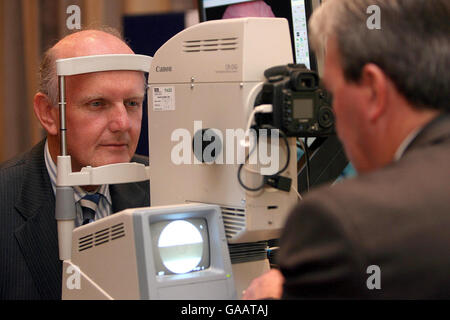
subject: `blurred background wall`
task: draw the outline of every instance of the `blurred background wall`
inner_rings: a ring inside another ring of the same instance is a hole
[[[69,5],[77,5],[81,10],[81,28],[105,26],[115,27],[123,32],[123,25],[124,17],[181,12],[189,12],[185,15],[189,21],[186,26],[190,24],[196,23],[196,5],[197,1],[193,0],[0,0],[0,60],[1,64],[0,73],[0,163],[12,157],[25,151],[44,137],[45,133],[36,119],[34,114],[32,105],[33,97],[37,90],[39,62],[44,51],[53,45],[59,39],[65,35],[78,30],[68,30],[66,22],[71,15],[66,12]]]

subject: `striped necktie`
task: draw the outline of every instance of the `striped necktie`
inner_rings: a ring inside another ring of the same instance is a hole
[[[81,200],[80,198],[80,203],[82,210],[83,217],[82,220],[82,225],[84,225],[94,221],[95,219],[95,213],[100,199],[100,195],[99,193],[95,193],[91,194],[87,193]]]

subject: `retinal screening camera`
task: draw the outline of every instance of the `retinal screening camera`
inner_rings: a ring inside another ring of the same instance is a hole
[[[60,248],[60,258],[63,262],[63,299],[236,299],[253,279],[270,269],[267,254],[267,240],[279,237],[287,215],[298,199],[294,189],[280,190],[267,185],[256,193],[241,188],[237,176],[239,163],[175,163],[171,157],[174,145],[171,134],[181,128],[191,137],[204,128],[212,128],[218,131],[245,129],[252,120],[256,98],[263,87],[265,70],[273,66],[293,63],[288,20],[276,18],[241,18],[200,23],[181,32],[168,41],[156,52],[151,64],[142,57],[143,66],[123,66],[122,70],[141,70],[149,73],[148,103],[150,167],[134,164],[118,164],[95,168],[84,168],[78,173],[71,173],[70,156],[66,155],[65,140],[61,142],[62,156],[58,157],[56,213]],[[72,185],[94,185],[151,180],[151,207],[129,209],[74,229],[74,209]],[[72,71],[95,72],[109,70],[121,65],[111,60],[93,56],[91,66],[84,69],[76,66],[66,69],[73,61],[66,59],[57,61],[57,73],[60,78],[60,109],[65,110],[63,75],[70,75]],[[296,143],[294,138],[289,138],[286,144],[280,143],[277,159],[283,165],[289,158],[289,164],[283,174],[284,178],[292,180],[292,186],[297,186]],[[241,178],[248,184],[260,182],[261,174],[246,167]],[[139,64],[135,55],[129,55],[121,60],[125,65],[127,59]],[[64,112],[61,112],[61,129],[65,131]],[[222,151],[225,158],[229,151],[225,147]],[[199,120],[203,128],[195,127]]]
[[[239,183],[238,176],[247,187],[259,186],[263,180],[261,150],[270,150],[267,154],[281,167],[288,163],[286,170],[281,173],[282,179],[291,181],[292,186],[297,186],[296,138],[280,139],[278,149],[271,139],[261,142],[266,137],[261,136],[253,154],[259,159],[253,164],[247,164],[240,170],[240,163],[237,156],[243,141],[239,133],[245,132],[254,119],[255,105],[266,81],[264,71],[274,66],[292,63],[293,59],[288,20],[281,18],[241,18],[209,21],[192,26],[179,33],[166,42],[154,55],[149,76],[149,134],[151,197],[152,205],[165,205],[194,202],[218,205],[221,209],[227,237],[238,296],[257,277],[270,269],[267,253],[268,241],[279,237],[290,209],[297,203],[297,195],[293,187],[282,190],[266,185],[254,192],[247,190]],[[203,135],[204,148],[196,151],[197,138]],[[201,153],[213,156],[207,161],[199,161]],[[274,150],[279,152],[274,158]]]

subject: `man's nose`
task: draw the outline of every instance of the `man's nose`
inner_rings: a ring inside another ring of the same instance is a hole
[[[126,107],[123,103],[115,103],[111,111],[110,118],[110,129],[112,132],[123,131],[128,131],[131,127],[131,122],[129,116],[128,111]]]

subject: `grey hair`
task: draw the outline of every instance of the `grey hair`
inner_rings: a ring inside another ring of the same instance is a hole
[[[363,67],[368,63],[373,63],[380,67],[396,86],[399,91],[410,103],[419,108],[429,108],[450,111],[450,36],[450,1],[446,0],[327,0],[312,15],[309,23],[311,44],[315,51],[319,53],[326,50],[327,39],[332,37],[336,38],[344,75],[347,81],[359,82]],[[366,20],[371,16],[366,11],[370,5],[377,5],[380,9],[381,29],[368,29]]]
[[[55,107],[58,106],[58,81],[56,73],[56,57],[52,46],[44,52],[41,62],[39,70],[39,82],[38,91],[44,94],[48,97],[50,104]],[[125,41],[121,33],[116,29],[111,27],[103,26],[101,27],[94,27],[86,29],[83,29],[83,31],[87,31],[92,30],[101,31],[107,33],[116,37],[124,42]]]
[[[44,94],[48,97],[49,101],[52,106],[57,106],[58,100],[58,88],[56,72],[56,59],[53,52],[53,47],[47,50],[44,54],[40,65],[39,74],[39,86],[38,91]]]

